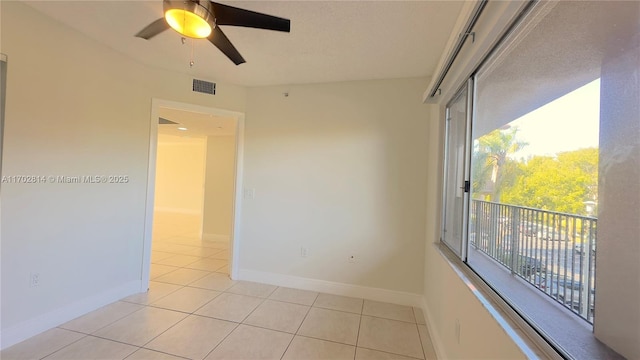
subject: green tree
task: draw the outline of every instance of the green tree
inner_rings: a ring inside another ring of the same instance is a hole
[[[502,190],[502,200],[506,203],[559,212],[586,215],[585,201],[597,201],[598,152],[598,148],[589,148],[559,154],[555,157],[536,156],[529,160],[526,164],[522,164],[521,172],[511,186],[505,186]]]
[[[483,198],[485,194],[484,194],[487,184],[490,178],[492,167],[488,162],[488,154],[484,152],[478,150],[477,143],[476,141],[476,146],[473,152],[472,157],[471,168],[472,176],[472,192],[475,197],[479,198]]]
[[[474,192],[484,195],[491,201],[500,202],[503,186],[503,182],[507,179],[511,182],[515,181],[515,177],[518,167],[508,156],[522,149],[528,144],[517,139],[518,127],[511,127],[505,130],[497,129],[479,138],[475,145],[473,164]],[[507,167],[513,171],[509,172],[509,176],[505,176]]]

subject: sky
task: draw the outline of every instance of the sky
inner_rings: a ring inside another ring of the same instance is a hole
[[[518,127],[517,139],[530,144],[510,156],[515,159],[526,159],[534,155],[552,156],[558,153],[591,147],[598,147],[599,132],[600,78],[565,95],[513,121],[509,125]]]

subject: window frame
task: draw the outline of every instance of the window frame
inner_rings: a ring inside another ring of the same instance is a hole
[[[506,300],[489,284],[467,264],[466,252],[462,256],[453,252],[440,238],[440,244],[446,246],[439,246],[440,251],[452,264],[459,271],[461,270],[473,280],[475,284],[484,290],[486,295],[493,299],[498,306],[507,313],[507,314],[540,348],[544,348],[547,355],[554,357],[571,357],[571,355],[563,351],[553,339],[542,335],[542,331],[532,325],[532,321]],[[476,46],[476,52],[472,51],[470,57],[475,64],[470,65],[470,60],[463,64],[462,72],[454,68],[454,76],[444,82],[456,88],[465,86],[470,79],[474,79],[478,71],[500,46],[515,32],[519,32],[521,23],[540,3],[533,1],[519,13],[514,15],[508,26],[502,30],[498,37],[491,40],[492,44],[488,48],[483,34],[476,34],[482,43],[466,46]],[[447,168],[446,161],[441,161],[441,168],[444,172],[441,178],[443,182],[440,187],[443,199],[440,213],[442,217],[441,226],[444,226],[445,208],[446,204],[444,200],[447,181],[445,176]],[[463,233],[464,235],[462,248],[467,251],[469,244],[468,232],[469,220],[470,196],[468,196],[467,205],[464,211],[466,229]],[[450,98],[451,100],[445,99],[440,104],[448,100],[445,106],[440,105],[441,115],[444,109],[445,121],[448,116],[446,109],[451,101],[458,96],[459,90],[452,92],[443,87],[442,91],[447,95],[453,94]],[[472,96],[467,99],[475,105],[477,83],[474,83]],[[473,143],[467,141],[468,155],[470,157]],[[445,123],[444,139],[446,143],[448,137],[448,130]],[[469,121],[468,128],[472,129],[473,121]],[[444,150],[448,149],[449,145],[445,144]],[[472,176],[468,171],[470,182]],[[478,61],[478,53],[482,53]],[[471,129],[468,134],[471,136]],[[442,228],[440,233],[442,237]]]
[[[472,98],[474,90],[473,79],[469,78],[459,89],[445,107],[445,130],[444,167],[442,197],[442,207],[443,211],[441,224],[440,241],[458,256],[466,261],[467,253],[468,222],[470,198],[469,196],[470,192],[463,188],[462,207],[461,219],[455,219],[456,226],[460,226],[460,233],[462,237],[460,240],[460,252],[456,251],[446,240],[445,234],[447,227],[446,225],[448,220],[446,209],[447,209],[447,197],[449,190],[457,191],[458,186],[449,179],[447,175],[447,170],[449,166],[449,155],[451,150],[450,146],[451,112],[451,107],[461,96],[466,96],[464,105],[465,109],[464,121],[463,125],[464,131],[463,153],[464,157],[461,170],[463,184],[470,182],[470,172],[471,150],[469,143],[471,134],[472,104]]]

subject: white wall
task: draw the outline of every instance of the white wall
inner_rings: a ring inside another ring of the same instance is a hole
[[[230,236],[233,223],[233,206],[235,177],[236,155],[236,136],[209,136],[207,139],[206,168],[206,175],[204,197],[203,240],[220,241],[229,241]]]
[[[598,234],[596,264],[596,284],[594,332],[599,339],[628,359],[640,359],[640,279],[640,181],[640,66],[640,40],[638,34],[640,2],[625,3],[616,19],[617,36],[614,41],[609,41],[609,52],[603,63],[601,73],[601,102],[598,207]]]
[[[156,164],[155,203],[155,211],[191,214],[202,216],[203,212],[205,172],[205,158],[207,150],[207,137],[181,137],[163,134],[158,134],[158,140]]]
[[[424,247],[424,213],[428,108],[419,101],[427,79],[400,79],[277,87],[254,88],[249,90],[245,127],[245,189],[255,189],[255,199],[244,199],[240,267],[255,272],[318,280],[418,294],[422,291],[422,275]],[[301,257],[301,247],[308,247],[308,257]],[[348,263],[348,256],[356,255],[356,263]]]
[[[150,131],[151,98],[156,97],[239,111],[244,111],[246,91],[241,87],[219,84],[217,96],[191,93],[191,77],[147,68],[34,11],[20,2],[2,1],[2,51],[8,55],[10,63],[8,72],[3,175],[128,175],[130,180],[125,184],[2,184],[1,271],[2,348],[8,345],[140,289]],[[29,287],[30,273],[40,273],[40,286]]]

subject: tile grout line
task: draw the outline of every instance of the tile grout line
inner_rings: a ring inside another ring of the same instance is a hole
[[[154,303],[176,292],[186,286],[183,285],[173,284],[161,282],[157,282],[159,283],[173,285],[179,286],[180,287],[174,290],[173,290],[157,299],[153,302]],[[126,301],[126,302],[140,305],[145,306],[151,306],[152,303],[144,304],[140,303],[133,302],[125,300],[118,300],[121,301]],[[149,291],[150,290],[147,290],[147,294]]]
[[[313,306],[317,300],[319,293],[318,293],[315,298],[311,305],[308,309],[302,321],[293,335],[287,346],[282,354],[280,358],[280,360],[282,360],[289,349],[294,340],[298,335],[297,334],[302,326],[308,315],[308,314]]]
[[[204,306],[220,295],[220,294],[216,295],[215,297],[208,301],[203,305],[199,307],[192,312],[181,311],[173,309],[169,309],[155,306],[153,304],[170,295],[178,291],[188,287],[188,285],[176,284],[171,285],[177,285],[181,286],[181,287],[164,296],[150,304],[142,305],[149,308],[159,309],[169,311],[178,312],[182,314],[186,314],[186,316],[180,320],[146,342],[142,345],[137,345],[120,342],[127,345],[135,346],[139,348],[142,348],[153,351],[160,352],[174,356],[178,356],[184,358],[184,357],[175,354],[167,353],[149,348],[145,347],[150,343],[168,331],[184,321],[192,315],[200,316],[194,313],[199,310],[203,306]],[[105,340],[109,340],[119,342],[121,341],[104,338]],[[201,279],[197,279],[191,282],[192,283],[197,281]],[[131,356],[130,353],[127,357]],[[215,319],[218,320],[223,320],[221,319]],[[137,311],[144,310],[141,309]]]
[[[417,323],[416,324],[416,330],[418,334],[418,338],[420,342],[422,352],[423,356],[423,359],[426,359],[426,354],[424,350],[424,345],[422,341],[422,336],[421,338],[419,327]]]
[[[253,296],[251,297],[263,299],[262,300],[253,310],[252,310],[239,322],[242,324],[244,324],[244,320],[245,321],[268,299],[266,298],[262,298]],[[251,295],[247,295],[232,293],[228,293],[230,294],[242,296],[249,296]]]
[[[331,308],[319,306],[313,305],[311,306],[317,308],[327,310],[339,312],[349,314],[361,315],[362,317],[362,313],[355,312],[342,310]]]
[[[305,314],[305,315],[294,333],[294,337],[299,334],[299,332],[301,328],[308,316],[312,308],[312,306],[308,306],[308,308]],[[315,300],[314,301],[315,303]]]
[[[423,359],[427,359],[426,354],[424,347],[423,341],[422,340],[422,336],[420,335],[420,331],[417,317],[416,312],[414,307],[412,307],[412,311],[414,315],[414,319],[416,320],[416,329],[418,333],[418,336],[420,343],[423,355]]]
[[[214,346],[214,348],[209,351],[202,359],[205,359],[214,351],[234,332],[240,327],[241,323],[236,323],[236,326],[222,339]]]
[[[307,312],[304,317],[298,328],[295,333],[290,333],[282,330],[274,329],[261,326],[252,324],[244,323],[257,309],[267,301],[271,301],[300,306],[306,306],[306,305],[288,303],[270,299],[268,298],[264,298],[264,301],[260,304],[246,317],[242,320],[242,324],[244,325],[251,326],[268,330],[277,331],[285,333],[294,335],[294,337],[296,336],[297,332],[306,318],[307,315],[311,308],[312,307],[308,306]],[[276,289],[278,288],[280,287],[276,287]]]
[[[168,329],[166,329],[143,344],[141,345],[135,345],[133,346],[143,347],[147,345],[154,340],[171,329],[175,326],[182,322],[189,317],[188,313],[186,316],[167,328]],[[146,306],[149,307],[153,307],[150,305]],[[182,314],[185,314],[183,311]],[[173,310],[169,310],[167,311],[171,311]],[[165,310],[167,309],[162,309]],[[129,344],[132,345],[134,344]]]
[[[125,345],[132,346],[137,348],[141,348],[142,346],[125,342],[123,341],[111,339],[104,337],[92,334],[89,334],[85,337],[91,337],[103,340],[117,343]]]
[[[244,323],[240,323],[240,325],[251,327],[259,329],[271,331],[294,336],[297,334],[281,330],[276,329],[268,328],[261,326],[252,324]]]
[[[151,304],[143,305],[147,308],[151,308],[158,309],[175,312],[178,312],[182,314],[186,314],[186,316],[169,327],[143,344],[144,345],[138,345],[121,342],[121,343],[133,346],[136,346],[140,348],[143,348],[151,342],[179,324],[185,320],[191,315],[196,315],[192,311],[191,313],[177,310],[158,307]],[[174,293],[188,286],[184,285],[180,288],[171,293]],[[120,341],[104,338],[104,339],[113,341],[120,342]],[[156,351],[152,349],[147,348],[145,349]],[[212,298],[207,304],[213,300]],[[144,308],[137,311],[136,312],[143,310]],[[170,295],[168,293],[165,297]],[[160,300],[159,298],[156,302]],[[130,315],[134,313],[128,314]]]
[[[276,299],[269,297],[268,300],[276,301],[289,304],[297,305],[301,305],[311,307],[313,307],[313,303],[315,303],[315,298],[312,304],[299,303],[290,301]],[[272,295],[276,292],[274,291],[270,296],[274,296]],[[318,297],[319,293],[317,293],[316,298]],[[281,288],[283,287],[279,287],[277,288]]]
[[[133,347],[138,348],[132,352],[134,352],[142,348],[138,345],[136,345],[117,340],[110,339],[95,335],[91,334],[84,334],[86,335],[77,341],[79,341],[89,337],[116,343]],[[48,355],[44,358],[41,359],[43,359],[54,354],[55,353],[73,344],[73,343],[70,344]],[[130,353],[127,357],[131,355]]]
[[[83,317],[106,307],[114,304],[120,302],[125,302],[121,300],[118,300],[114,302],[92,311],[84,315],[82,315],[67,322],[56,327],[57,328],[65,330],[84,334],[89,335],[109,326],[122,319],[142,309],[142,308],[132,311],[121,317],[119,317],[103,326],[96,329],[91,333],[87,333],[77,330],[66,328],[62,326],[68,323],[77,320]],[[141,306],[145,306],[145,305],[127,302],[125,303],[135,305]]]
[[[299,334],[295,334],[295,336],[300,337],[327,342],[335,344],[337,344],[352,347],[354,348],[354,351],[357,347],[358,346],[351,344],[349,344],[333,340],[330,340],[316,337],[312,336]]]
[[[355,349],[354,354],[354,360],[356,359],[357,353],[360,336],[360,330],[362,325],[363,315],[362,315],[364,307],[364,299],[363,299],[360,312],[360,319],[358,327]]]
[[[296,337],[298,335],[294,334],[293,335],[287,346],[282,354],[280,358],[280,360],[282,360],[289,349],[293,341]]]
[[[165,310],[172,311],[180,312],[188,315],[187,316],[170,327],[143,345],[142,347],[149,350],[158,351],[153,349],[144,347],[154,340],[191,316],[196,316],[204,318],[227,322],[237,324],[213,349],[209,351],[205,357],[210,355],[209,354],[213,351],[234,331],[238,328],[241,323],[236,322],[228,320],[197,314],[196,312],[213,301],[225,292],[215,291],[220,293],[211,299],[201,306],[197,308],[191,313],[184,312],[177,310],[172,309],[160,308]],[[181,288],[175,291],[188,287],[188,283]],[[150,304],[146,306],[157,308]],[[192,283],[197,281],[201,279],[196,279]],[[169,353],[167,354],[173,355],[177,355]]]
[[[40,358],[41,360],[54,354],[76,343],[89,336],[91,336],[83,333],[80,333],[84,335],[78,339],[50,353]],[[75,333],[79,333],[79,332],[77,332]]]
[[[139,347],[139,349],[135,351],[124,359],[122,360],[125,360],[130,357],[138,351],[143,350],[143,349],[146,350],[164,354],[174,357],[177,357],[181,359],[190,360],[189,358],[185,358],[185,357],[169,353],[162,351],[157,350],[144,347]]]
[[[138,348],[134,350],[134,351],[127,355],[123,358],[121,359],[124,360],[125,360],[129,358],[134,354],[141,350],[143,348],[139,347]]]
[[[252,324],[244,323],[239,324],[241,325],[262,329],[289,335],[303,337],[317,340],[329,342],[348,346],[352,346],[354,347],[357,345],[345,343],[339,341],[326,339],[297,333],[292,333],[285,331],[266,327]],[[304,318],[303,321],[304,323]],[[399,355],[401,354],[396,354]]]
[[[361,346],[358,347],[364,349],[365,349],[373,351],[380,352],[387,354],[405,357],[414,360],[425,360],[423,359],[417,358],[412,356],[401,354],[391,352],[377,349]]]
[[[362,317],[366,316],[372,318],[380,319],[384,320],[401,322],[407,324],[413,324],[415,325],[419,341],[420,341],[420,346],[423,356],[422,360],[426,359],[426,355],[424,351],[424,347],[422,344],[422,339],[421,339],[417,321],[413,322],[409,322],[395,319],[385,318],[377,316],[369,315],[362,315]],[[386,351],[375,349],[360,346],[356,346],[366,349],[377,351],[385,352],[391,354],[417,359],[411,356],[403,354],[398,354]],[[411,309],[414,316],[415,320],[415,312],[412,306]],[[363,305],[364,308],[364,302]],[[358,338],[359,341],[359,335]],[[356,350],[357,352],[357,347]]]
[[[384,317],[376,315],[363,314],[363,316],[373,317],[375,318],[393,321],[401,322],[407,324],[417,324],[417,322],[413,321],[400,320],[396,318]]]
[[[158,282],[175,285],[179,285],[185,287],[186,287],[191,284],[204,278],[205,277],[210,275],[215,272],[203,270],[194,269],[183,267],[180,268],[159,276],[157,278],[151,279],[149,280],[152,281]],[[191,281],[186,284],[174,283],[158,280],[157,279],[166,275],[168,275],[181,269],[192,270],[198,271],[207,272],[207,274],[200,277]]]

